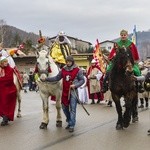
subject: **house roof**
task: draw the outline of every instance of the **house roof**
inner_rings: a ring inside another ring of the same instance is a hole
[[[116,43],[114,41],[106,40],[104,41],[99,43],[101,44],[109,42],[110,43],[114,43],[112,44]]]
[[[67,38],[76,40],[84,42],[89,44],[92,45],[92,43],[87,41],[86,41],[76,38],[69,36],[67,36]],[[54,36],[54,37],[49,38],[49,40],[52,40],[56,38],[58,36]]]

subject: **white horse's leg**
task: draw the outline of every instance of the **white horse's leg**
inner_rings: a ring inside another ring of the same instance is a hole
[[[57,97],[56,95],[56,105],[57,113],[56,126],[58,127],[62,127],[62,122],[61,109],[61,95],[59,91],[57,95],[56,93]]]
[[[17,98],[18,108],[17,117],[20,118],[21,116],[21,98],[20,91],[17,91]]]
[[[13,79],[14,77],[14,83],[16,87],[17,91],[16,95],[17,93],[16,102],[18,104],[17,117],[20,118],[21,116],[21,92],[20,94],[21,90],[21,86],[18,79],[16,75],[14,73]]]
[[[49,96],[45,95],[44,94],[40,92],[41,98],[42,98],[43,108],[43,118],[42,122],[40,126],[40,129],[46,129],[49,122],[49,101],[48,100]]]

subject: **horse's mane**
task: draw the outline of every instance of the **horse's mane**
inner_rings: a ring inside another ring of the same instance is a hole
[[[130,49],[118,48],[116,54],[115,58],[113,60],[113,66],[110,72],[110,81],[109,86],[111,90],[112,91],[116,92],[120,92],[120,89],[123,93],[134,88],[134,80],[132,83],[132,77],[131,79],[129,74],[128,76],[126,73],[126,66],[129,60],[133,66],[134,62],[131,52],[131,50]]]
[[[129,48],[125,49],[126,48],[118,48],[116,51],[116,55],[112,62],[113,64],[113,66],[111,72],[111,78],[117,77],[115,76],[118,75],[124,75],[125,73],[125,66],[128,60],[130,60],[130,61],[132,64],[133,66],[134,62],[131,51]]]

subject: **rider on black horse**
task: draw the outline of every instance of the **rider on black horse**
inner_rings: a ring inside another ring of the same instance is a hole
[[[136,47],[135,44],[128,39],[128,32],[126,30],[122,30],[121,29],[120,34],[121,39],[117,42],[115,44],[113,48],[110,53],[109,58],[110,62],[107,68],[106,74],[104,79],[103,82],[102,92],[105,93],[108,89],[108,81],[109,73],[113,66],[112,60],[116,54],[117,47],[118,48],[124,47],[126,48],[130,48],[134,61],[135,62],[133,67],[133,71],[135,76],[141,76],[141,72],[137,63],[139,59],[139,55]],[[140,93],[144,92],[144,87],[143,89],[142,84],[139,80],[138,84],[139,82],[137,89],[138,87],[138,92],[142,92]]]

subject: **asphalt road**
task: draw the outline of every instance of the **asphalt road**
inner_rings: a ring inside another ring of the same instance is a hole
[[[40,98],[39,93],[34,92],[22,93],[22,118],[15,117],[15,120],[8,125],[4,127],[0,126],[0,150],[150,150],[150,136],[147,135],[147,131],[150,127],[150,111],[145,109],[139,109],[139,122],[132,124],[126,129],[119,131],[115,129],[117,118],[117,114],[113,103],[113,107],[108,107],[105,102],[98,104],[90,105],[92,104],[85,105],[90,114],[90,116],[87,115],[80,105],[78,105],[77,112],[77,122],[74,133],[69,133],[65,128],[66,124],[64,115],[62,112],[63,122],[63,128],[57,128],[55,124],[56,120],[56,114],[55,103],[51,101],[50,104],[50,121],[47,130],[43,130],[39,129],[42,117],[42,102]]]

